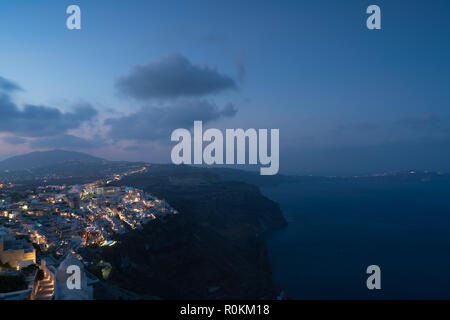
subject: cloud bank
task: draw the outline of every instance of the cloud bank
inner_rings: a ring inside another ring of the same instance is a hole
[[[67,132],[69,130],[79,128],[82,123],[91,120],[97,115],[97,111],[90,105],[84,105],[75,107],[73,112],[62,112],[56,108],[44,106],[29,105],[25,105],[22,110],[12,101],[8,95],[4,94],[0,94],[0,132],[6,132],[15,134],[22,137],[40,137],[56,135]]]
[[[176,54],[166,56],[155,62],[143,66],[139,65],[134,67],[128,75],[120,78],[116,83],[116,87],[121,94],[140,100],[145,100],[153,98],[199,97],[205,95],[217,93],[225,90],[238,88],[235,82],[231,77],[221,74],[215,69],[205,66],[204,67],[193,65],[188,59],[181,55]]]
[[[0,92],[8,92],[19,91],[23,89],[18,85],[12,81],[11,81],[0,76]]]
[[[123,117],[107,119],[104,124],[111,126],[109,133],[109,137],[115,140],[139,140],[143,141],[160,140],[165,140],[169,141],[171,133],[174,129],[181,128],[188,128],[192,127],[194,120],[202,120],[204,123],[226,117],[232,117],[237,113],[237,109],[232,104],[228,104],[224,107],[220,108],[214,103],[203,100],[190,100],[186,101],[177,101],[176,103],[163,107],[143,108],[139,111]]]
[[[67,134],[60,135],[49,137],[45,137],[33,140],[29,142],[30,147],[34,149],[44,149],[48,148],[67,149],[65,148],[74,149],[92,149],[101,147],[105,145],[105,141],[99,138],[89,139],[81,138],[73,135]]]
[[[27,142],[27,140],[23,138],[15,136],[6,136],[8,137],[3,137],[2,140],[6,143],[10,145],[19,145],[23,144]]]

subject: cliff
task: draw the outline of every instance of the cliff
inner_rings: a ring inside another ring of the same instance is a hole
[[[145,224],[144,230],[133,231],[117,238],[118,242],[116,246],[103,248],[100,254],[85,252],[86,256],[95,261],[103,259],[113,266],[109,282],[148,298],[155,297],[166,299],[275,299],[280,293],[280,287],[272,281],[269,258],[264,242],[258,235],[282,226],[286,223],[278,205],[262,195],[257,187],[240,182],[223,181],[213,174],[192,172],[171,174],[144,174],[125,178],[120,184],[137,186],[166,200],[181,213]]]

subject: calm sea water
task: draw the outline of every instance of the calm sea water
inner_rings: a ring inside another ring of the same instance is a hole
[[[286,228],[269,235],[266,240],[270,256],[274,278],[291,297],[298,299],[450,299],[450,182],[408,183],[306,182],[262,188],[262,192],[268,197],[280,203],[283,212],[289,224]],[[381,290],[368,290],[366,286],[366,267],[373,264],[381,267]]]

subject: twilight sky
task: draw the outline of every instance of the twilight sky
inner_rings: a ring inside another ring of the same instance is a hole
[[[0,159],[26,152],[59,148],[86,152],[113,160],[144,160],[154,162],[170,162],[170,134],[174,128],[190,128],[195,120],[203,120],[205,127],[226,128],[280,128],[280,172],[306,174],[353,174],[407,169],[450,170],[450,2],[444,0],[424,1],[371,1],[351,0],[341,1],[197,0],[161,1],[127,0],[32,0],[7,0],[0,3]],[[367,30],[365,9],[372,4],[380,5],[382,14],[382,30]],[[80,5],[82,12],[82,30],[66,29],[66,8],[72,4]]]

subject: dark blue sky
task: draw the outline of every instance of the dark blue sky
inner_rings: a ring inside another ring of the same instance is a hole
[[[280,172],[310,174],[344,174],[413,168],[450,171],[450,1],[426,1],[180,1],[97,0],[91,1],[14,0],[1,2],[0,7],[0,101],[1,126],[0,158],[34,150],[61,148],[80,150],[109,158],[166,162],[170,159],[170,132],[177,127],[193,125],[193,116],[202,118],[208,126],[220,128],[280,128]],[[71,4],[80,5],[82,12],[82,30],[66,30],[66,7]],[[367,30],[365,9],[373,3],[381,7],[382,30]],[[39,131],[33,125],[48,128]],[[22,89],[13,90],[11,83]],[[144,86],[151,80],[152,88]]]

